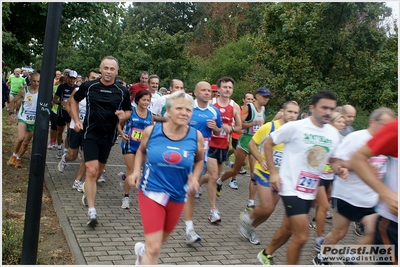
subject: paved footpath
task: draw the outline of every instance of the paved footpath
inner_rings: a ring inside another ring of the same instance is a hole
[[[68,165],[63,173],[58,173],[57,166],[59,161],[56,157],[56,149],[48,150],[47,157],[47,171],[45,179],[46,185],[52,195],[55,208],[66,237],[77,265],[134,265],[136,258],[134,251],[134,244],[139,241],[144,241],[143,229],[137,203],[137,188],[131,190],[131,208],[127,210],[120,209],[123,192],[119,184],[118,172],[125,171],[124,162],[119,145],[115,145],[112,149],[106,168],[106,183],[98,183],[96,202],[96,207],[99,219],[99,224],[94,230],[86,225],[87,215],[87,208],[83,206],[81,202],[82,194],[71,188],[79,165],[79,158]],[[224,184],[221,197],[217,198],[217,205],[219,209],[222,221],[219,225],[212,225],[208,222],[209,208],[206,185],[203,185],[203,195],[195,201],[194,227],[198,234],[202,237],[202,241],[191,246],[185,243],[185,224],[182,216],[180,221],[167,243],[163,245],[159,263],[165,265],[260,265],[256,257],[259,251],[269,243],[274,233],[280,226],[283,216],[283,204],[279,202],[276,209],[267,222],[257,227],[257,233],[261,240],[261,245],[254,245],[239,235],[238,230],[239,214],[246,207],[248,196],[248,185],[250,177],[246,175],[238,175],[239,190],[233,190],[229,188],[227,180]],[[299,265],[312,265],[312,260],[316,253],[314,249],[315,231],[310,229],[309,234],[309,240],[302,250]],[[275,264],[283,265],[286,261],[286,244],[274,253]],[[355,244],[357,237],[351,224],[347,237],[339,244]],[[326,233],[331,229],[332,220],[327,220]],[[314,214],[314,209],[309,213]]]

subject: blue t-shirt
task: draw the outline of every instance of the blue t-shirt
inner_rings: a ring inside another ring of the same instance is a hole
[[[190,127],[186,136],[180,140],[172,140],[165,136],[162,123],[156,123],[148,141],[146,150],[147,158],[139,186],[139,190],[157,192],[162,192],[168,195],[170,200],[177,203],[183,203],[186,199],[188,177],[192,170],[197,149],[197,132],[195,128]]]
[[[142,135],[144,129],[152,124],[152,117],[151,113],[148,109],[147,112],[147,116],[144,118],[139,117],[139,116],[136,111],[136,108],[134,108],[133,107],[131,116],[126,122],[125,133],[129,136],[129,140],[126,142],[121,142],[121,148],[127,150],[127,152],[136,152],[139,146],[141,141]]]

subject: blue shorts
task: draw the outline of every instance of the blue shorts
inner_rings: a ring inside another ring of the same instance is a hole
[[[254,178],[257,184],[266,187],[270,187],[270,174],[268,174],[257,169],[254,169]]]

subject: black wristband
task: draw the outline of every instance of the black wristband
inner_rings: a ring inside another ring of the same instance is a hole
[[[9,115],[13,115],[15,113],[10,111],[9,114]]]

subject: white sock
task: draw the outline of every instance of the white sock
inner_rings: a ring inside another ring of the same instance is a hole
[[[221,178],[217,178],[219,179],[215,182],[219,185],[223,185],[222,184]]]
[[[62,148],[61,144],[60,146],[59,144],[58,149],[61,150]]]
[[[250,199],[248,201],[248,206],[254,206],[255,205],[255,201]]]
[[[18,154],[13,152],[13,156],[18,157]]]
[[[96,210],[93,206],[92,208],[88,208],[88,214],[91,212],[96,212]]]
[[[193,222],[192,220],[187,220],[186,222],[185,220],[186,228],[186,234],[188,234],[190,230],[194,229]]]

